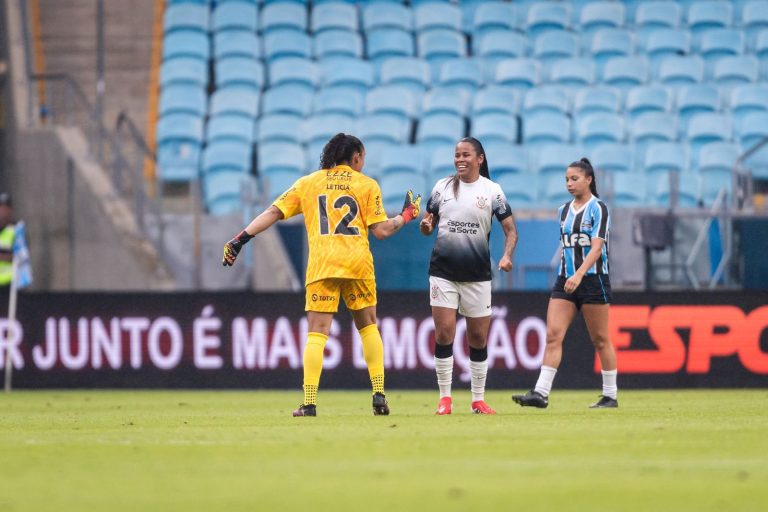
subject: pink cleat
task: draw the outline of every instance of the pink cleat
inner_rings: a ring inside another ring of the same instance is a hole
[[[485,401],[478,401],[472,402],[471,407],[473,413],[478,414],[495,415],[496,411],[491,408]]]
[[[435,414],[438,415],[450,415],[452,411],[452,401],[451,397],[444,397],[440,399],[437,410]]]

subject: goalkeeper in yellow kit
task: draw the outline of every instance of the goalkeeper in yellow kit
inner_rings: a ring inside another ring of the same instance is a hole
[[[316,416],[317,391],[322,370],[324,347],[341,297],[350,311],[360,335],[373,391],[372,405],[374,415],[389,415],[389,408],[384,392],[383,344],[376,322],[376,287],[372,254],[369,247],[368,234],[369,229],[377,239],[386,239],[419,215],[421,196],[407,191],[403,212],[389,219],[385,212],[378,182],[362,173],[365,161],[365,150],[361,140],[351,135],[340,133],[330,139],[323,149],[320,169],[299,179],[241,232],[224,246],[223,265],[232,266],[243,245],[278,221],[303,213],[308,238],[309,250],[305,284],[308,333],[303,359],[304,371],[304,402],[293,412],[293,416]]]

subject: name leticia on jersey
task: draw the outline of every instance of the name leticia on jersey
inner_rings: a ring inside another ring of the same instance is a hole
[[[591,237],[586,233],[573,233],[569,234],[565,233],[561,235],[561,240],[564,248],[571,248],[577,246],[586,247],[591,246]]]
[[[345,184],[327,184],[326,186],[326,190],[335,190],[348,191],[350,190],[350,186]]]

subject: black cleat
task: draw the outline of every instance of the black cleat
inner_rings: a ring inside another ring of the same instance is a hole
[[[513,395],[512,398],[514,402],[522,406],[530,406],[540,408],[548,408],[548,397],[541,394],[534,390],[530,390],[524,395]]]
[[[591,408],[618,408],[618,403],[617,399],[612,398],[602,395],[601,395],[599,400],[595,403],[589,406]]]
[[[316,405],[312,404],[306,405],[302,404],[292,413],[293,417],[298,417],[309,416],[316,417]]]
[[[387,401],[384,394],[377,391],[373,396],[372,401],[373,415],[389,415],[390,411]]]

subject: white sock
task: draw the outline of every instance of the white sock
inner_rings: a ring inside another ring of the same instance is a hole
[[[474,402],[484,400],[484,396],[488,365],[487,360],[482,361],[470,361],[471,386],[472,400]]]
[[[546,397],[550,394],[553,382],[557,369],[552,367],[546,366],[542,366],[540,371],[540,375],[534,389],[537,392]]]
[[[610,371],[601,370],[602,376],[602,392],[603,396],[609,397],[615,399],[617,398],[617,370],[608,370]]]
[[[437,376],[437,380],[440,394],[440,398],[451,396],[452,377],[454,361],[454,356],[450,356],[447,358],[439,358],[435,357],[435,367]]]

